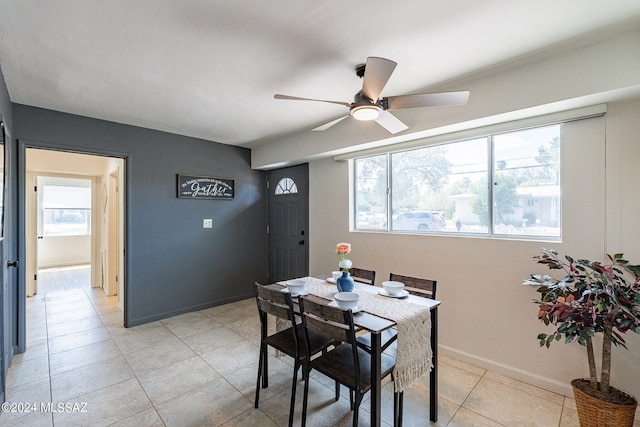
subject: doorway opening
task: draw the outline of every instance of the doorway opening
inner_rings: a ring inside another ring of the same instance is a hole
[[[48,293],[83,289],[94,296],[98,293],[117,301],[118,308],[124,312],[124,255],[122,250],[124,235],[124,194],[119,190],[124,184],[124,159],[104,156],[73,153],[34,148],[27,148],[25,152],[26,170],[26,221],[25,225],[26,243],[26,297],[31,298]]]

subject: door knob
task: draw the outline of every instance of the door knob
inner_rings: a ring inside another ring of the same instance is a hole
[[[298,243],[300,244],[298,245],[304,245],[305,243],[305,241],[304,240],[300,240]]]
[[[17,261],[10,262],[12,261],[7,261],[7,266],[10,267],[15,267],[17,268],[19,264],[19,262]]]
[[[38,236],[37,239],[43,239],[43,236]]]

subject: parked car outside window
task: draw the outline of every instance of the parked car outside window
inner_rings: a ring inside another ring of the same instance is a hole
[[[437,212],[417,211],[403,213],[393,220],[392,226],[393,230],[422,231],[440,231],[444,230],[445,223],[441,214]]]

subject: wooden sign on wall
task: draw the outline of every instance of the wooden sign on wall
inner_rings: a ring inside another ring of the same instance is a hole
[[[197,176],[177,174],[178,188],[178,198],[203,199],[226,200],[234,199],[235,195],[235,180],[233,179],[203,176]]]

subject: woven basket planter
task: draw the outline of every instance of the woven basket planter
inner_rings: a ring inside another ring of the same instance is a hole
[[[616,393],[627,398],[632,403],[628,404],[617,404],[604,401],[590,395],[582,391],[579,386],[582,383],[589,383],[589,379],[574,379],[571,383],[573,390],[578,414],[581,427],[632,427],[633,425],[637,401],[634,397],[620,390],[610,387],[612,393]]]

